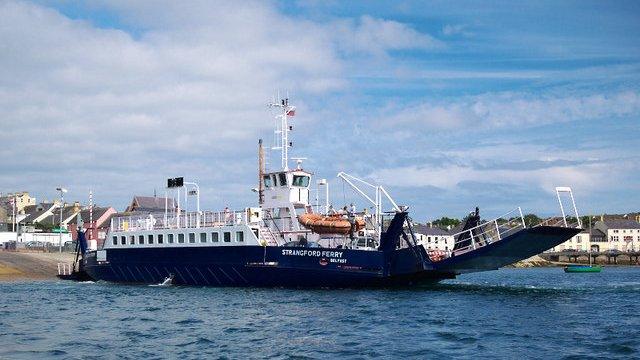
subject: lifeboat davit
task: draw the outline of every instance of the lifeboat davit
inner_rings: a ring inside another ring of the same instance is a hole
[[[350,233],[351,229],[351,224],[349,220],[340,215],[325,215],[309,213],[310,214],[305,214],[299,215],[298,220],[300,224],[318,234],[339,234],[346,235]],[[361,230],[365,227],[365,220],[356,216],[355,221],[355,227],[354,232]]]

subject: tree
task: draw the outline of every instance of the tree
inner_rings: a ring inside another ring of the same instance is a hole
[[[454,227],[459,225],[461,221],[457,219],[453,218],[446,217],[442,217],[442,218],[435,220],[432,222],[433,226],[445,229],[450,227]]]
[[[42,230],[44,232],[52,232],[53,228],[57,227],[53,224],[44,222],[34,223],[36,229]]]
[[[536,215],[531,213],[529,214],[524,215],[524,220],[527,227],[531,227],[532,226],[537,225],[543,220]]]

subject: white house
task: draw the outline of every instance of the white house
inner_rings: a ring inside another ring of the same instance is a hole
[[[640,250],[640,225],[637,221],[626,219],[603,219],[605,220],[595,222],[594,228],[595,228],[603,232],[606,236],[607,242],[604,249],[601,247],[600,251],[612,250],[627,251],[635,251]]]
[[[436,250],[449,251],[453,249],[454,245],[454,237],[449,231],[438,228],[420,224],[415,224],[413,228],[418,243],[424,246],[426,250]]]

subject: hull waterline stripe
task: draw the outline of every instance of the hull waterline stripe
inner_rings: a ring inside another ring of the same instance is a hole
[[[122,266],[118,266],[118,269],[122,275],[122,278],[124,282],[130,282],[130,281]]]
[[[200,284],[198,282],[188,269],[187,265],[186,267],[185,265],[185,270],[189,275],[194,282],[195,286],[196,285]]]
[[[232,284],[235,283],[234,279],[229,276],[221,267],[218,267],[221,272],[230,280]]]
[[[222,284],[218,278],[212,271],[208,266],[207,269],[218,283],[219,285],[223,285]]]
[[[116,279],[116,280],[121,277],[122,277],[121,273],[118,273],[119,268],[113,265],[110,265],[110,267]],[[124,281],[124,278],[123,279]]]
[[[155,270],[156,273],[158,273],[160,279],[163,279],[163,277],[161,273],[156,266],[153,266],[152,269]]]
[[[207,285],[211,285],[211,284],[208,279],[204,276],[200,270],[196,267],[195,269],[204,280],[207,284]]]
[[[165,276],[170,276],[168,275],[172,273],[167,267],[163,267],[163,268],[167,275]]]
[[[187,282],[186,279],[178,269],[179,268],[175,267],[173,268],[177,271],[176,272],[181,279],[184,284],[188,284],[188,280]]]
[[[133,280],[133,282],[138,282],[135,276],[128,266],[125,266],[125,270],[126,268],[127,270],[131,275]]]
[[[249,283],[237,270],[233,267],[230,268],[247,284],[249,284]]]
[[[140,275],[144,283],[147,283],[147,281],[144,275],[140,270],[138,267],[139,266],[134,266],[134,267]]]
[[[148,270],[146,266],[143,266],[143,268],[149,275],[151,279],[152,283],[156,283],[157,281],[154,280],[154,275]]]

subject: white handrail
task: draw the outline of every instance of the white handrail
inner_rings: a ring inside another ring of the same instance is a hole
[[[482,227],[493,222],[497,222],[499,220],[504,218],[517,210],[521,209],[518,207],[494,219],[487,221],[472,228],[461,231],[452,235],[455,237],[470,230],[474,230]],[[524,223],[523,221],[523,225],[524,227]]]
[[[119,232],[124,231],[133,231],[184,228],[197,228],[207,226],[237,225],[250,223],[246,210],[242,211],[225,211],[213,212],[209,211],[199,212],[190,212],[165,216],[165,213],[150,213],[138,215],[114,217],[111,224],[111,231]]]
[[[518,207],[492,220],[487,221],[472,228],[461,231],[453,235],[454,239],[463,234],[469,234],[468,238],[459,239],[455,241],[454,246],[464,241],[469,241],[469,245],[456,249],[453,253],[457,255],[482,247],[494,242],[501,241],[505,236],[507,234],[519,228],[526,228],[522,214],[521,209]],[[520,215],[500,225],[497,220],[503,219],[516,212]],[[476,229],[482,229],[482,231],[478,233]],[[517,223],[513,223],[517,219]]]

